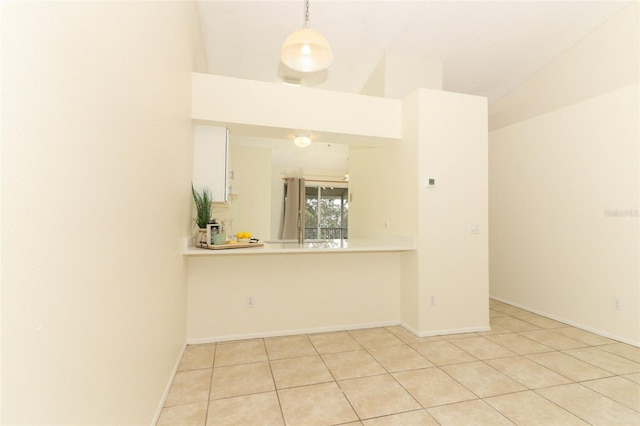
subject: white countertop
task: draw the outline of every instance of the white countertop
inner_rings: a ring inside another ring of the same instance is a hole
[[[306,242],[302,244],[295,242],[266,242],[263,247],[249,248],[238,248],[219,250],[213,250],[190,246],[186,247],[183,254],[188,256],[229,255],[265,254],[318,253],[353,252],[379,252],[410,251],[416,249],[416,242],[414,237],[387,237],[382,238],[355,240],[329,240],[314,242]]]

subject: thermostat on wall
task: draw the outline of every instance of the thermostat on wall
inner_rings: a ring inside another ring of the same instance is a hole
[[[424,187],[427,188],[433,188],[436,186],[436,182],[435,178],[425,178],[424,181]]]

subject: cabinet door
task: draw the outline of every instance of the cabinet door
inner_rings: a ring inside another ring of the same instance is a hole
[[[194,126],[194,147],[193,180],[194,187],[199,191],[206,187],[210,189],[215,202],[226,202],[228,198],[228,186],[227,182],[228,170],[228,129],[222,127],[206,126]]]

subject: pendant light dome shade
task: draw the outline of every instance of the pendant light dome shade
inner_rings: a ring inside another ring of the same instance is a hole
[[[328,68],[332,61],[332,53],[328,42],[322,34],[314,30],[307,28],[303,28],[291,34],[285,41],[281,50],[281,62],[289,68],[297,71],[306,73],[315,72]]]

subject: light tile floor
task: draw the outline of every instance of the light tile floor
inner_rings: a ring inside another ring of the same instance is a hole
[[[486,332],[419,338],[399,326],[219,343],[187,347],[157,425],[514,425],[640,425],[640,348],[622,343],[572,327],[497,301],[490,300],[492,331]]]

